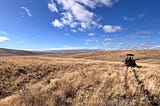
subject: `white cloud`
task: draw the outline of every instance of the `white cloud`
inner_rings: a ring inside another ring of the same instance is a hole
[[[148,30],[140,30],[132,34],[125,36],[128,38],[133,38],[134,39],[136,38],[139,39],[137,38],[141,39],[139,38],[143,39],[147,39],[151,38],[151,34],[152,32]]]
[[[58,20],[56,19],[52,22],[53,26],[60,28],[64,27],[63,26],[63,24]]]
[[[1,34],[7,35],[8,33],[4,31],[0,31]]]
[[[109,38],[105,38],[105,41],[111,41],[113,39]]]
[[[90,43],[91,42],[99,43],[99,40],[96,38],[90,38],[86,40],[86,44]]]
[[[79,47],[67,46],[62,47],[64,48],[60,48],[58,49],[65,50],[72,50],[85,49],[99,49],[96,47]],[[54,50],[54,48],[51,49]]]
[[[135,19],[135,17],[124,17],[122,18],[126,21],[134,21]]]
[[[92,33],[89,33],[88,36],[94,36],[96,34]]]
[[[152,47],[149,48],[152,49],[160,49],[160,45],[156,45]]]
[[[125,42],[121,42],[118,44],[122,45],[126,43]]]
[[[138,31],[137,34],[140,34],[147,35],[151,34],[151,31],[145,30],[141,30],[143,31]]]
[[[128,21],[133,21],[137,19],[141,19],[141,18],[145,17],[146,13],[142,13],[138,14],[135,16],[130,17],[126,16],[123,17],[123,20]]]
[[[130,35],[125,37],[132,38],[150,38],[152,36],[144,35]]]
[[[10,40],[10,39],[4,36],[0,36],[0,42],[7,41],[5,40]]]
[[[48,4],[48,8],[49,8],[51,12],[58,12],[58,10],[54,2],[52,1],[54,0],[51,0]]]
[[[74,29],[71,30],[71,31],[76,33],[77,31]]]
[[[27,15],[31,17],[32,15],[29,9],[23,6],[20,8],[25,11],[27,14]]]
[[[119,1],[117,0],[55,0],[56,2],[56,4],[52,2],[48,3],[48,7],[51,7],[49,8],[52,12],[56,12],[59,11],[61,18],[60,19],[56,19],[57,21],[58,22],[62,24],[59,26],[65,26],[65,25],[70,27],[73,28],[77,27],[79,29],[85,29],[85,30],[92,27],[98,27],[102,25],[97,22],[100,20],[97,20],[96,15],[92,10],[96,8],[96,7],[105,6],[110,7],[114,4],[112,3]],[[58,6],[62,8],[58,10],[57,7]],[[52,3],[52,7],[51,5]]]
[[[141,13],[137,16],[140,18],[143,18],[145,15],[145,13]]]
[[[42,51],[55,50],[95,50],[100,48],[96,47],[87,47],[83,46],[77,47],[79,46],[75,47],[77,46],[63,46],[65,47],[57,48],[49,48],[43,49],[45,48],[35,49],[19,49],[22,50],[35,51]]]
[[[86,6],[91,8],[95,8],[97,6],[103,6],[104,5],[110,7],[112,6],[114,1],[117,2],[119,1],[117,0],[74,0],[77,2],[81,3]]]
[[[154,49],[154,46],[156,49],[156,44],[155,44],[152,42],[144,42],[139,44],[138,43],[137,47],[134,48],[139,49]]]
[[[116,26],[108,25],[104,25],[103,28],[104,31],[108,33],[117,32],[123,29],[122,28],[121,26]]]
[[[35,50],[33,51],[38,51],[51,50],[89,50],[98,49],[98,47],[86,47],[82,46],[78,47],[72,46],[65,46],[61,48],[55,48],[41,49]],[[28,49],[26,50],[30,50],[32,49]]]
[[[62,13],[65,15],[62,17],[62,20],[66,19],[65,20],[64,22],[63,20],[63,24],[69,25],[70,23],[73,24],[73,21],[79,23],[76,25],[80,25],[81,27],[81,28],[85,29],[89,27],[91,25],[95,24],[94,20],[93,19],[94,14],[86,9],[86,8],[73,0],[61,0],[57,1],[59,4],[63,5],[63,8],[67,11]],[[67,23],[64,23],[65,22]]]

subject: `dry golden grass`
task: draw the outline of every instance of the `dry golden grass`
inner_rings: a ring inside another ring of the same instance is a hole
[[[138,86],[131,68],[129,68],[128,73],[128,77],[127,82],[129,87],[126,95],[126,92],[124,86],[125,68],[122,62],[124,58],[126,53],[133,53],[136,55],[135,58],[141,58],[136,62],[143,67],[139,69],[135,68],[139,75],[139,79],[143,81],[145,87],[151,94],[155,96],[154,100],[158,103],[160,100],[160,61],[160,51],[111,51],[109,52],[80,53],[68,53],[53,55],[31,56],[1,56],[0,59],[0,106],[125,106],[126,102],[125,96],[127,95],[130,106],[150,106],[150,104],[143,94]]]

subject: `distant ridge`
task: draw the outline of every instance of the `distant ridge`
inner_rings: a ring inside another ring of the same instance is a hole
[[[43,52],[54,53],[66,53],[79,52],[90,52],[103,51],[99,49],[71,49],[65,50],[61,49],[63,50],[46,50]]]
[[[13,55],[36,55],[47,54],[62,53],[68,53],[83,52],[90,52],[101,51],[103,50],[97,49],[77,49],[73,50],[75,49],[63,50],[47,50],[37,51],[33,50],[35,51],[20,50],[12,49],[4,48],[0,48],[0,56],[4,55],[4,56],[8,55],[6,56]]]
[[[3,55],[36,55],[43,54],[41,52],[37,52],[24,50],[20,50],[10,49],[4,48],[0,48],[0,53],[1,57]]]

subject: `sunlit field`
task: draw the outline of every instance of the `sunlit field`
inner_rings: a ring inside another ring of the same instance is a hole
[[[68,53],[48,55],[30,56],[1,56],[0,59],[0,106],[147,106],[158,105],[160,101],[160,61],[160,51],[155,51],[152,50],[148,51],[111,51],[107,52],[75,53]],[[128,68],[128,71],[123,63],[126,53],[134,53],[137,64],[138,65],[142,66],[142,68],[134,68],[139,80],[142,81],[140,86],[138,83],[132,68]],[[142,85],[152,99],[149,99],[145,93],[141,88]]]

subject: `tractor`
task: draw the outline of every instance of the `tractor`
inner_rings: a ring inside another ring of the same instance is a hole
[[[135,59],[133,59],[134,54],[127,54],[127,57],[125,59],[125,65],[128,67],[137,67],[137,63],[136,65]]]

